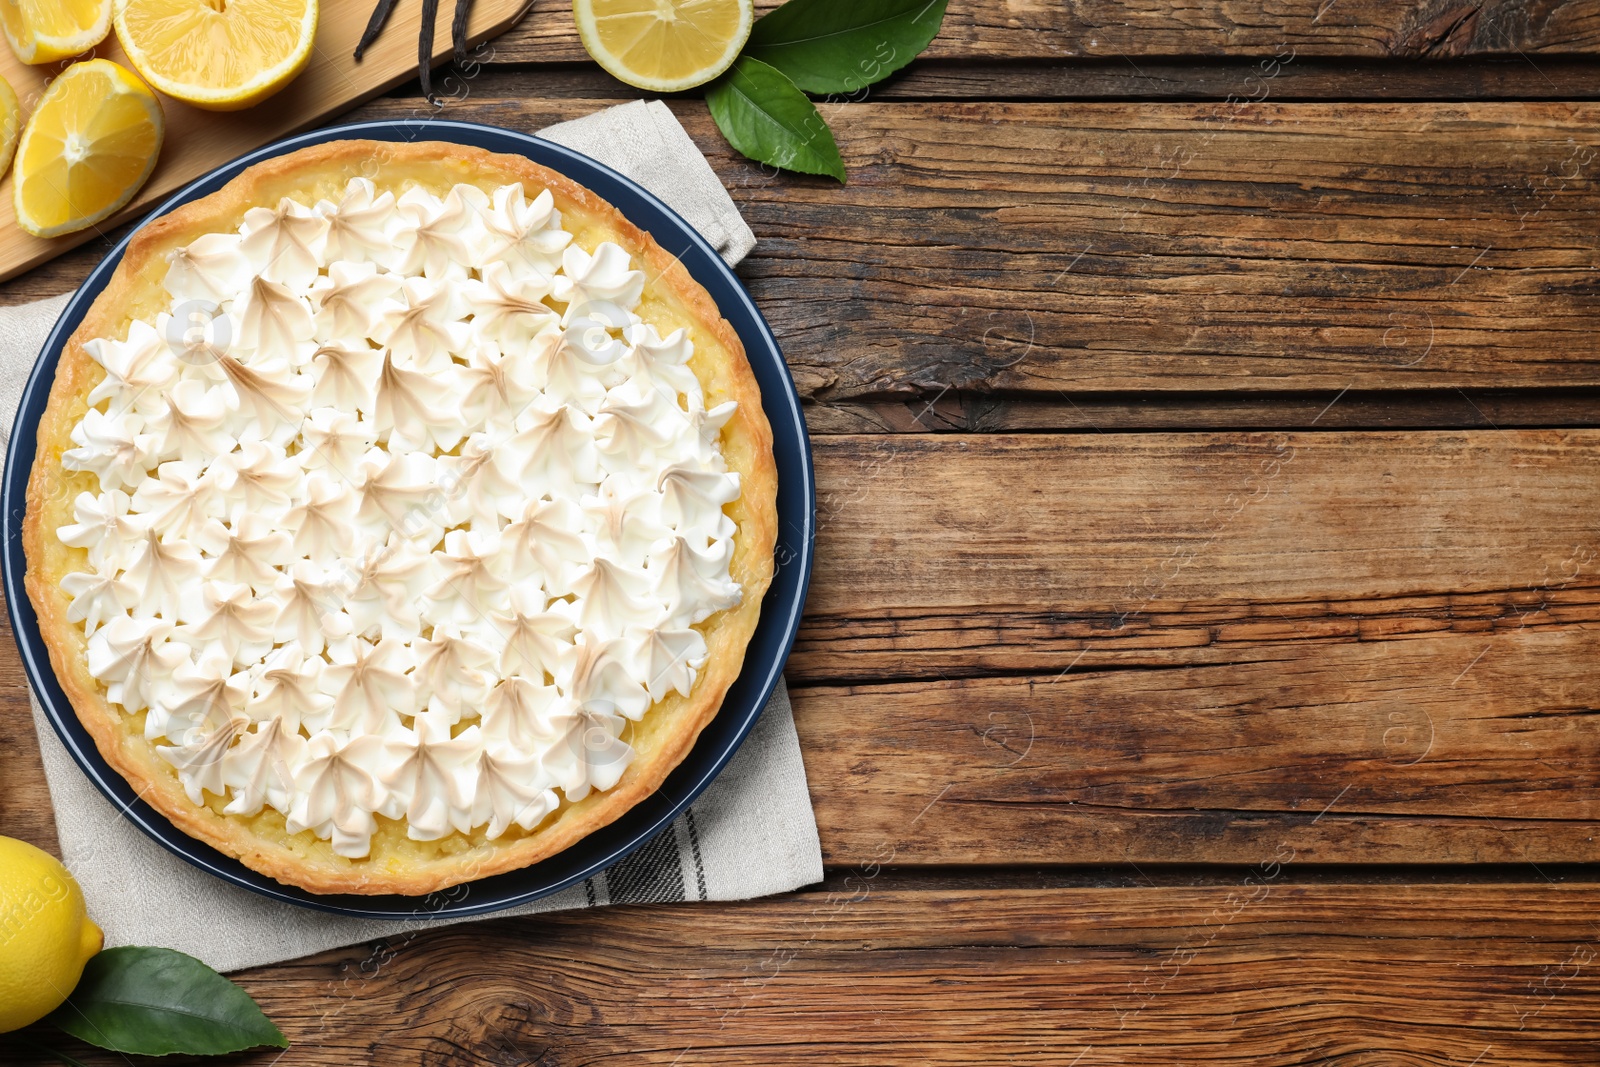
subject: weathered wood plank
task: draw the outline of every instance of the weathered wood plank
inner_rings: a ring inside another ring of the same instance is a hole
[[[238,976],[296,1045],[280,1060],[284,1067],[380,1063],[573,1065],[611,1062],[662,1064],[968,1064],[976,1061],[1092,1065],[1198,1063],[1279,1067],[1319,1064],[1590,1065],[1600,1050],[1594,914],[1600,894],[1591,886],[1318,886],[1293,884],[1293,857],[1268,851],[1243,884],[1208,888],[933,891],[904,888],[870,867],[826,890],[749,903],[616,908],[408,935]],[[114,1056],[82,1048],[85,1063],[119,1063]]]
[[[1577,207],[1594,199],[1600,111],[1587,105],[1264,105],[1258,106],[918,105],[911,129],[897,105],[861,105],[841,123],[854,182],[846,191],[780,180],[734,186],[765,247],[743,272],[775,323],[805,393],[820,402],[896,393],[932,398],[948,388],[1056,400],[1103,391],[1437,388],[1595,384],[1600,370],[1587,339],[1596,317],[1595,250]]]
[[[848,864],[890,840],[901,864],[1249,862],[1280,844],[1306,862],[1369,863],[1593,862],[1600,858],[1600,736],[1593,728],[1600,692],[1589,665],[1600,652],[1600,633],[1570,630],[1298,647],[1289,642],[1243,648],[1236,663],[1171,670],[1080,671],[1032,677],[795,690],[795,704],[826,858]]]
[[[810,433],[823,434],[1158,431],[1179,430],[1488,429],[1586,427],[1600,424],[1600,390],[1586,388],[1532,389],[1515,390],[1353,390],[1277,393],[1078,393],[1051,399],[1039,396],[1013,398],[951,389],[920,398],[812,402],[804,408]]]
[[[1484,55],[1590,53],[1600,46],[1600,7],[1591,0],[1489,0],[1480,4],[1448,0],[1338,0],[1299,4],[1268,1],[1183,3],[1172,0],[1080,0],[1071,4],[1024,0],[999,5],[976,0],[956,0],[949,8],[942,31],[926,54],[937,57],[1022,59],[1033,58],[1256,55],[1314,55],[1423,58]],[[528,17],[495,43],[496,57],[504,61],[544,62],[585,59],[568,7],[557,0],[536,0]],[[780,0],[758,0],[758,13],[779,5]]]
[[[1600,861],[1600,736],[1592,731],[1600,596],[1600,431],[1483,433],[842,437],[818,440],[820,560],[790,675],[828,861],[856,863],[891,832],[905,835],[902,863],[1247,862],[1260,848],[1285,840],[1315,863]],[[0,748],[6,780],[22,783],[0,814],[32,835],[47,832],[48,816],[14,656],[0,658],[0,690],[13,743]]]
[[[849,186],[763,174],[727,149],[698,100],[674,105],[733,192],[763,244],[740,270],[781,338],[801,389],[813,401],[832,403],[896,396],[934,401],[946,391],[1057,401],[1100,392],[1434,390],[1600,386],[1600,361],[1591,342],[1600,314],[1592,220],[1600,202],[1600,104],[1331,105],[843,104],[834,118],[853,180]],[[528,129],[594,109],[597,101],[468,98],[444,113]],[[87,268],[88,256],[7,291],[10,300],[63,286]],[[410,114],[412,102],[387,99],[362,108],[361,115]]]
[[[996,100],[1145,100],[1157,101],[1259,99],[1264,82],[1270,82],[1267,95],[1275,101],[1492,100],[1582,100],[1600,98],[1600,65],[1593,58],[1542,56],[1536,67],[1520,56],[1471,58],[1423,63],[1400,59],[1323,58],[1301,55],[1288,62],[1245,56],[1223,56],[1201,61],[1154,57],[1132,62],[1125,58],[1061,60],[963,59],[922,58],[856,97],[877,101]],[[530,65],[491,62],[472,68],[471,95],[490,98],[523,97],[632,100],[641,94],[587,60]],[[414,84],[395,89],[396,98],[418,97],[420,89]],[[450,70],[456,85],[464,76],[459,69]],[[689,101],[702,94],[692,91],[682,96]]]
[[[1220,622],[1211,603],[1237,604],[1241,623],[1254,617],[1243,604],[1300,605],[1439,596],[1573,591],[1597,584],[1600,431],[1179,434],[892,435],[817,439],[819,560],[807,608],[812,619],[936,615],[969,616],[1036,612],[1099,622],[1107,632],[1144,620],[1155,607],[1195,603],[1210,627]],[[802,650],[801,671],[816,669]]]
[[[1592,100],[1600,89],[1600,67],[1592,59],[1542,56],[1535,65],[1521,57],[1432,61],[1323,58],[1302,54],[1287,63],[1256,57],[1221,56],[1203,62],[1156,57],[1061,60],[1018,61],[921,59],[891,78],[871,87],[869,97],[875,100],[1005,99],[1010,100],[1161,100],[1258,98],[1265,74],[1272,72],[1267,96],[1276,101],[1456,100]]]

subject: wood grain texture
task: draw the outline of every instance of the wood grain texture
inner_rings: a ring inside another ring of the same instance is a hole
[[[1014,61],[921,58],[902,72],[871,87],[870,98],[878,101],[961,99],[1014,100],[1221,100],[1254,94],[1263,75],[1272,72],[1271,99],[1283,101],[1453,100],[1593,100],[1600,85],[1600,65],[1585,57],[1541,56],[1536,65],[1520,56],[1459,59],[1424,63],[1404,59],[1366,60],[1301,55],[1287,63],[1261,58],[1223,56],[1203,61],[1143,56],[1136,63],[1120,56],[1094,59]]]
[[[1256,634],[1361,638],[1463,625],[1492,630],[1496,619],[1538,622],[1523,606],[1582,598],[1596,587],[1600,560],[1600,432],[1576,430],[1434,433],[1129,434],[825,437],[813,442],[818,462],[818,563],[807,607],[808,622],[789,669],[803,679],[935,678],[954,669],[1059,671],[1088,650],[1088,666],[1120,665],[1111,650],[1139,649],[1168,663],[1226,638],[1231,626],[1254,626]],[[1002,617],[1027,620],[1028,636],[983,627]],[[949,625],[950,656],[937,652],[939,619]],[[846,643],[836,643],[853,620],[871,620]],[[972,626],[972,648],[960,636],[964,620]],[[1194,652],[1225,659],[1232,649]]]
[[[286,88],[256,108],[224,114],[203,110],[165,96],[159,97],[166,120],[166,135],[161,157],[149,180],[124,210],[102,225],[52,239],[34,238],[16,226],[10,174],[0,179],[0,280],[4,280],[143,214],[175,189],[215,167],[264,144],[315,125],[415,75],[421,8],[402,4],[359,63],[351,57],[371,10],[365,3],[337,2],[322,4],[313,55],[305,70]],[[0,73],[21,98],[24,117],[29,115],[49,80],[70,62],[33,66],[22,64],[8,48],[0,48]],[[469,38],[475,43],[505,30],[526,7],[528,0],[476,0],[469,21]],[[113,33],[92,54],[132,68]],[[434,62],[441,62],[452,50],[447,23],[435,37]],[[433,112],[424,101],[412,105],[419,115]]]
[[[1103,393],[1474,390],[1600,386],[1592,337],[1600,318],[1600,256],[1591,222],[1600,205],[1600,103],[1163,105],[967,103],[840,105],[832,117],[851,176],[850,186],[764,174],[727,148],[698,100],[673,107],[725,181],[762,243],[740,270],[781,340],[803,395],[818,406],[915,397],[919,407],[957,396],[1043,401],[1067,411],[1082,396]],[[608,101],[480,97],[470,87],[443,115],[528,129],[588,113]],[[6,294],[18,300],[72,285],[94,259],[89,252],[53,273],[38,272]],[[387,98],[359,110],[366,117],[411,114],[412,102]]]
[[[1467,55],[1588,54],[1600,47],[1600,5],[1592,0],[1344,0],[1298,3],[1281,0],[1077,0],[1071,4],[1040,0],[957,0],[950,4],[942,31],[925,54],[936,57],[1024,59],[1096,57],[1288,55],[1425,58],[1432,59]],[[585,58],[567,7],[561,0],[536,0],[526,20],[496,43],[496,55],[504,61],[545,62]],[[757,0],[757,14],[777,6],[780,0]]]
[[[812,402],[804,410],[811,434],[831,434],[1040,432],[1045,431],[1114,432],[1161,430],[1506,429],[1593,426],[1600,423],[1600,390],[1571,387],[1511,389],[1337,390],[1235,393],[1221,392],[1132,392],[1079,393],[1053,401],[1041,396],[1011,397],[949,388],[927,397]]]
[[[1559,632],[1344,643],[1330,648],[1261,643],[1216,666],[1166,670],[1084,670],[1030,677],[795,690],[795,704],[827,860],[847,864],[892,840],[899,864],[961,865],[1191,862],[1247,864],[1281,843],[1308,863],[1592,863],[1600,859],[1600,740],[1592,730],[1600,693],[1589,666],[1600,651],[1600,635],[1570,628]]]
[[[1201,888],[941,890],[908,889],[869,865],[826,889],[751,903],[616,908],[412,934],[245,973],[239,979],[295,1044],[289,1051],[246,1058],[262,1065],[467,1064],[903,1064],[1038,1063],[1078,1065],[1205,1063],[1228,1067],[1383,1064],[1530,1067],[1593,1063],[1600,1050],[1595,912],[1600,896],[1593,886],[1331,886],[1296,884],[1294,855],[1269,850],[1238,884]],[[120,1063],[115,1056],[69,1045],[87,1064]]]
[[[816,575],[789,674],[827,861],[857,864],[887,835],[902,835],[898,862],[924,864],[1249,862],[1266,844],[1286,840],[1311,863],[1600,861],[1600,739],[1591,728],[1600,693],[1589,666],[1600,653],[1600,430],[1566,432],[1217,434],[836,437],[817,439],[820,531]],[[19,667],[9,662],[0,678],[10,734],[5,779],[25,783],[0,810],[13,832],[48,840],[48,806],[27,737]]]

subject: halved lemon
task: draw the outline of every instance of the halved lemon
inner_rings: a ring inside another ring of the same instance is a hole
[[[236,110],[255,105],[283,88],[309,63],[318,21],[318,0],[116,0],[114,22],[117,36],[135,69],[157,90],[201,108],[222,111]]]
[[[92,226],[123,207],[148,178],[158,156],[164,133],[164,117],[155,95],[130,71],[106,59],[93,59],[70,66],[49,84],[27,123],[18,144],[14,182],[15,211],[21,228],[38,237],[53,237]]]
[[[10,46],[23,63],[43,64],[74,56],[92,49],[102,41],[110,30],[112,0],[0,0],[0,26]]]
[[[626,84],[651,91],[668,92],[691,88],[715,78],[731,65],[749,36],[753,22],[753,0],[574,0],[574,15],[581,39],[589,54],[607,71]]]

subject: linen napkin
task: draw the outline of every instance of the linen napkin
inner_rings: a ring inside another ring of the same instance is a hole
[[[361,920],[325,914],[268,899],[221,881],[172,855],[129,823],[89,782],[60,743],[34,698],[33,711],[64,860],[83,887],[89,913],[105,931],[108,945],[160,945],[190,953],[222,972],[260,965],[454,920],[429,920],[426,898],[418,899],[418,920]],[[780,685],[741,750],[704,794],[661,835],[596,878],[503,914],[519,915],[620,903],[742,899],[781,892],[822,879],[819,842],[786,688]],[[629,103],[540,131],[540,135],[593,157],[644,185],[696,227],[732,266],[756,243],[726,191],[669,110],[658,101]],[[22,386],[67,296],[0,310],[0,448],[8,440]]]

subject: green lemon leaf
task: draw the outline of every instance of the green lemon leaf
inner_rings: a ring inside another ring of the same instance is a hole
[[[150,947],[123,947],[105,950],[91,958],[68,1001],[46,1018],[52,1025],[91,1044],[118,1052],[155,1056],[171,1054],[218,1055],[260,1046],[288,1047],[288,1041],[243,990],[195,958],[173,950]]]
[[[751,159],[792,171],[831,176],[844,183],[846,173],[831,131],[813,103],[786,76],[769,65],[742,55],[730,69],[709,87],[705,100],[716,123],[732,146]]]
[[[756,21],[743,53],[783,71],[800,89],[813,93],[854,93],[902,68],[926,48],[940,30],[948,0],[791,0]]]

